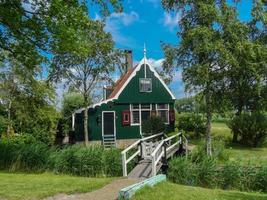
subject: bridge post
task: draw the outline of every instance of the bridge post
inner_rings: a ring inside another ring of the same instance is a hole
[[[122,162],[123,176],[126,177],[127,177],[127,170],[126,157],[126,153],[122,153],[121,156],[122,154]]]
[[[164,174],[166,174],[168,166],[167,159],[167,145],[166,140],[163,145],[164,151],[164,156],[162,160],[163,164],[162,165],[162,170]]]
[[[143,157],[143,148],[142,141],[140,141],[139,147],[140,153],[138,159],[139,162]]]

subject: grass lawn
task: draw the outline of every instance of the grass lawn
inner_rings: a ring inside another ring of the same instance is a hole
[[[253,193],[240,192],[236,191],[231,191],[215,189],[208,189],[197,187],[193,187],[180,185],[168,182],[163,182],[153,187],[146,187],[136,193],[132,199],[135,200],[148,200],[146,199],[153,200],[195,200],[267,200],[267,194]]]
[[[65,175],[55,175],[50,173],[36,174],[10,173],[0,172],[0,199],[2,198],[10,200],[20,200],[41,199],[45,197],[54,195],[58,193],[68,193],[66,194],[75,193],[89,192],[91,191],[100,188],[109,183],[115,179],[109,178],[93,178],[77,177]]]
[[[223,140],[229,142],[229,144],[227,144],[226,148],[229,154],[230,160],[233,160],[238,161],[243,164],[253,163],[254,164],[267,164],[267,149],[266,147],[256,148],[245,147],[243,146],[230,143],[232,136],[230,129],[229,129],[225,123],[219,122],[213,122],[211,132],[212,130],[212,137],[216,139],[225,139]],[[193,139],[188,142],[196,145],[199,145],[205,139]]]
[[[238,161],[243,164],[247,164],[249,163],[257,165],[258,164],[267,164],[267,148],[254,148],[244,147],[236,145],[232,145],[228,147],[227,148],[228,153],[229,151],[230,160],[233,160]]]

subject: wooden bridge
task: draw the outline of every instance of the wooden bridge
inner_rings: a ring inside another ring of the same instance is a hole
[[[182,133],[178,133],[167,138],[162,132],[158,134],[143,138],[137,141],[121,152],[122,156],[123,176],[131,178],[148,178],[156,175],[159,170],[164,166],[167,166],[167,161],[174,155],[178,153],[183,153],[184,149],[187,156],[187,147],[188,143],[186,138],[184,137]],[[135,165],[131,172],[128,175],[127,166],[132,160],[131,164]]]

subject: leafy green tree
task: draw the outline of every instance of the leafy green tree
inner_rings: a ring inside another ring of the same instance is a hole
[[[178,35],[181,40],[179,46],[163,45],[166,59],[164,66],[165,70],[170,71],[174,70],[174,66],[181,66],[183,70],[183,80],[185,83],[186,90],[203,93],[206,106],[206,138],[207,154],[211,155],[211,119],[213,110],[212,109],[212,100],[221,88],[222,75],[223,68],[218,67],[220,59],[217,53],[223,50],[223,42],[216,24],[219,24],[220,14],[219,4],[214,0],[204,0],[194,1],[190,0],[176,1],[168,1],[163,0],[162,3],[164,8],[169,11],[181,12],[181,18],[179,24],[179,30]]]
[[[236,10],[225,3],[221,8],[222,12],[221,25],[221,31],[224,42],[224,47],[228,53],[222,54],[223,60],[223,65],[227,66],[227,71],[225,77],[225,96],[231,103],[235,111],[236,117],[240,116],[243,111],[246,110],[254,111],[262,109],[262,102],[264,101],[263,94],[263,89],[265,84],[263,80],[266,80],[266,63],[267,57],[266,45],[261,42],[258,38],[262,36],[260,33],[261,31],[252,26],[254,19],[248,24],[240,22],[237,16]],[[234,130],[233,135],[233,142],[237,142],[238,132]],[[255,1],[256,3],[255,7],[260,6],[257,4],[261,1]],[[259,14],[263,11],[259,8],[257,14]]]
[[[63,54],[69,52],[84,52],[84,48],[94,49],[94,46],[82,45],[83,38],[80,32],[87,31],[85,27],[99,30],[98,25],[92,21],[88,20],[89,16],[85,10],[89,10],[90,7],[96,5],[105,18],[111,11],[119,11],[123,8],[120,0],[114,0],[110,1],[102,0],[83,1],[73,0],[55,0],[49,1],[29,0],[11,0],[13,1],[2,0],[0,3],[0,23],[1,29],[0,34],[1,90],[1,105],[8,111],[7,117],[5,113],[1,117],[8,118],[8,127],[14,126],[15,132],[34,132],[39,137],[41,133],[50,134],[52,129],[54,130],[55,119],[57,118],[57,113],[53,104],[54,89],[42,79],[47,73],[51,59],[55,55]]]
[[[83,97],[80,93],[76,92],[69,92],[64,94],[63,93],[62,110],[62,114],[65,118],[70,117],[74,110],[79,109],[79,108],[83,107],[84,103],[83,101]]]
[[[72,85],[83,96],[84,108],[84,132],[85,144],[88,144],[88,107],[91,103],[90,99],[97,84],[102,81],[108,79],[110,71],[114,70],[113,51],[113,43],[111,35],[104,31],[104,24],[100,21],[91,20],[87,16],[87,10],[83,9],[84,15],[73,31],[76,30],[74,34],[76,38],[75,43],[76,48],[63,47],[64,51],[61,49],[55,49],[53,61],[53,70],[50,76],[56,80],[65,80],[67,85]]]

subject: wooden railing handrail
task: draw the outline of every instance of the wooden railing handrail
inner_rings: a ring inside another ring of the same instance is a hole
[[[137,156],[141,154],[141,147],[139,147],[137,151],[135,151],[127,160],[127,152],[135,147],[139,145],[141,146],[140,144],[145,141],[158,137],[164,134],[163,132],[161,133],[160,133],[143,138],[138,140],[129,146],[121,152],[122,159],[123,175],[123,176],[127,176],[127,164],[133,159]]]
[[[167,149],[165,144],[165,143],[177,137],[180,138],[181,135],[183,138],[183,134],[180,132],[176,134],[165,139],[159,143],[159,144],[154,150],[151,154],[151,156],[152,164],[151,162],[152,168],[152,176],[155,176],[156,174],[156,168],[158,163],[164,155],[164,154],[162,151],[157,158],[156,156],[157,154],[160,149],[162,150],[162,148],[166,148],[164,151],[167,152],[168,150],[173,148],[173,147],[181,142],[180,140],[173,144],[168,148]]]

